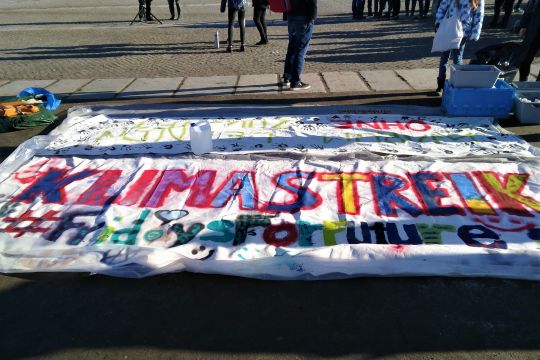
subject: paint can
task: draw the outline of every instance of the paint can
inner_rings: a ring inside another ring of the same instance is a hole
[[[206,121],[198,123],[191,123],[190,130],[190,142],[191,150],[194,154],[199,155],[211,152],[213,148],[212,140],[212,136],[210,124]]]

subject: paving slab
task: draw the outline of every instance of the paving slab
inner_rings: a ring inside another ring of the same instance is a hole
[[[0,80],[0,86],[7,84],[10,80]]]
[[[288,89],[284,89],[284,93],[326,93],[327,91],[325,87],[324,83],[320,74],[316,73],[303,73],[301,76],[301,81],[310,84],[311,88],[305,90],[293,91]]]
[[[346,92],[363,92],[370,91],[368,87],[356,72],[323,72],[322,74],[323,78],[331,93]]]
[[[536,80],[537,76],[539,73],[540,68],[540,64],[532,64],[531,66],[531,70],[529,78],[529,80]]]
[[[408,70],[396,70],[397,74],[401,77],[415,90],[434,90],[436,87],[436,80],[438,73],[438,69],[412,69]]]
[[[171,97],[179,87],[184,77],[161,78],[139,78],[134,81],[117,96],[118,99],[152,98],[161,97],[159,98]]]
[[[280,77],[276,74],[262,74],[260,75],[241,75],[237,85],[235,94],[250,94],[254,95],[263,94],[276,94],[279,90],[278,82]]]
[[[374,91],[395,91],[412,90],[410,86],[406,84],[403,80],[398,77],[396,73],[392,70],[378,70],[374,71],[361,71],[360,74]]]
[[[176,93],[173,97],[186,97],[212,95],[229,95],[234,93],[237,81],[237,76],[212,76],[208,77],[190,77],[186,78],[180,89]]]
[[[61,98],[66,97],[70,95],[78,90],[91,81],[91,79],[61,79],[45,88],[50,91],[56,95]]]
[[[96,79],[85,85],[80,90],[68,97],[69,101],[80,101],[103,100],[112,99],[135,79],[131,78],[122,78],[120,79]]]
[[[57,80],[16,80],[8,83],[0,87],[0,96],[5,96],[14,97],[21,91],[25,88],[30,87],[46,87],[51,84]]]

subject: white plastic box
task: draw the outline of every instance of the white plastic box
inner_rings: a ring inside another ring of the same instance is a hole
[[[496,66],[490,65],[451,65],[450,82],[453,87],[458,88],[492,88],[495,84],[501,72]]]
[[[540,125],[540,103],[536,103],[523,101],[523,98],[526,98],[530,100],[540,99],[540,91],[535,92],[531,91],[524,91],[522,92],[518,90],[516,93],[514,100],[515,111],[515,115],[520,122],[524,124],[535,124]]]

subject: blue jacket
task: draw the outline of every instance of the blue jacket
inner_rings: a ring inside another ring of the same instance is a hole
[[[465,39],[470,40],[477,41],[480,36],[484,15],[484,0],[480,0],[477,8],[473,10],[471,8],[469,0],[460,0],[459,13],[459,17],[463,25],[464,37]],[[440,24],[440,23],[449,10],[449,16],[453,16],[453,15],[457,8],[456,5],[456,0],[441,0],[436,16],[436,25]]]

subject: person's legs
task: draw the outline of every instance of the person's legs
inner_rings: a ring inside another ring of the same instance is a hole
[[[393,6],[393,0],[386,0],[387,7],[387,11],[386,12],[385,17],[390,18],[391,14],[392,14]]]
[[[463,59],[464,49],[466,44],[466,40],[462,40],[458,49],[454,50],[452,50],[452,57],[454,64],[459,65],[460,65],[463,63]]]
[[[373,0],[367,0],[368,16],[373,16]],[[376,5],[376,0],[375,3]],[[376,10],[375,11],[376,13]]]
[[[240,51],[244,51],[245,33],[245,10],[239,10],[238,13],[238,18],[240,29],[240,36],[241,44]]]
[[[540,47],[540,35],[538,35],[533,42],[529,48],[525,57],[521,63],[519,69],[519,81],[527,81],[530,70],[531,64],[534,59],[536,54]]]
[[[501,7],[503,4],[505,0],[495,0],[494,7],[494,14],[492,19],[489,25],[491,27],[493,27],[497,25],[498,20],[500,13]]]
[[[401,0],[392,0],[392,17],[396,20],[399,16],[401,4]]]
[[[424,11],[424,5],[423,0],[418,0],[419,6],[419,13],[418,17],[423,17]]]
[[[445,84],[447,63],[448,64],[451,53],[451,51],[446,51],[441,54],[439,65],[439,69],[437,79],[437,89],[435,90],[435,94],[437,95],[441,95],[443,89]]]
[[[283,75],[283,80],[290,83],[291,77],[292,68],[292,64],[294,56],[294,50],[296,46],[295,42],[296,40],[294,36],[293,26],[290,17],[288,19],[288,35],[289,39],[288,44],[287,51],[285,59]]]
[[[352,0],[352,15],[353,19],[357,19],[358,17],[358,11],[357,4],[357,0]]]
[[[174,0],[168,0],[168,4],[171,17],[170,16],[170,20],[174,20],[175,16],[174,4]]]
[[[505,28],[508,26],[508,22],[512,12],[514,0],[505,0],[503,4],[504,14],[501,21],[499,25],[500,27]]]
[[[364,15],[365,0],[358,0],[357,7],[358,15],[358,19],[364,19]]]
[[[411,16],[413,16],[415,12],[417,3],[417,0],[412,0],[411,14]]]
[[[253,18],[253,20],[259,33],[260,37],[260,39],[259,43],[261,43],[265,42],[265,36],[263,27],[261,19],[262,18],[263,10],[265,9],[258,7],[254,7]]]
[[[153,0],[146,0],[146,4],[145,2],[146,8],[146,21],[151,21],[151,1]]]
[[[177,16],[176,19],[180,19],[181,15],[181,11],[180,0],[175,0],[176,8],[177,12]]]
[[[425,0],[423,8],[423,13],[421,14],[425,17],[426,17],[430,9],[430,0]],[[423,0],[419,0],[421,1]]]
[[[260,17],[261,22],[263,30],[265,42],[268,43],[268,35],[266,23],[265,18],[266,12],[266,8],[264,8],[263,10],[262,8],[262,13]]]
[[[238,12],[234,9],[228,8],[228,46],[227,51],[230,51],[232,48],[233,37],[234,21],[236,16],[236,12]]]
[[[314,27],[313,23],[309,18],[302,16],[291,16],[289,22],[292,23],[292,35],[295,39],[294,41],[295,47],[293,50],[294,54],[291,58],[291,85],[292,87],[301,82],[301,74],[304,66],[305,58],[312,35]]]

